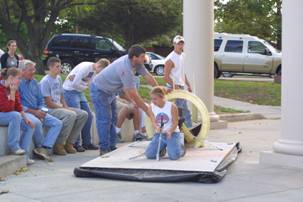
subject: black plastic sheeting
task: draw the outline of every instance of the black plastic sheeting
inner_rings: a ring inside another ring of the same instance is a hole
[[[80,167],[74,169],[74,174],[76,177],[87,178],[103,178],[119,180],[135,181],[152,182],[169,182],[167,183],[176,182],[183,182],[187,181],[203,183],[218,183],[223,179],[227,172],[227,168],[236,160],[238,155],[241,151],[240,143],[237,143],[233,150],[225,158],[217,168],[214,172],[206,172],[186,171],[164,170],[140,169],[127,169],[105,168],[88,168]]]

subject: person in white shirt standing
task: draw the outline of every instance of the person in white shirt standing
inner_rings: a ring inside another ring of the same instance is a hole
[[[171,90],[180,89],[186,89],[190,92],[192,92],[192,89],[190,84],[185,73],[185,68],[184,63],[185,59],[185,55],[183,51],[184,45],[184,39],[182,36],[178,35],[174,37],[173,42],[174,50],[167,56],[165,60],[164,73],[164,79],[167,83],[167,87]],[[177,107],[178,107],[182,117],[184,119],[186,127],[190,128],[192,127],[191,114],[188,108],[186,100],[182,99],[177,99],[176,102]]]
[[[91,132],[91,128],[93,116],[90,109],[88,102],[83,92],[89,87],[90,82],[94,76],[107,66],[110,62],[106,59],[102,58],[95,63],[91,62],[83,62],[77,65],[69,74],[65,80],[63,84],[64,93],[64,97],[68,106],[81,109],[88,113],[88,118],[81,132],[81,134],[74,146],[78,152],[83,152],[86,150],[98,150],[98,146],[97,146],[92,143]],[[82,146],[81,143],[80,138],[82,138]]]

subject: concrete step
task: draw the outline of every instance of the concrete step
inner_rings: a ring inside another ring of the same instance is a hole
[[[14,173],[19,169],[23,167],[26,167],[26,163],[25,156],[7,155],[3,156],[0,156],[0,178],[1,178],[5,177]]]

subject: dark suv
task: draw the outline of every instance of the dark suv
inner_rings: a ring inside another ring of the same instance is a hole
[[[62,73],[66,74],[70,72],[76,65],[84,61],[89,61],[94,62],[101,58],[106,58],[112,61],[128,52],[125,49],[115,41],[112,39],[104,37],[91,35],[82,34],[62,33],[64,34],[55,35],[49,40],[43,53],[43,60],[45,64],[48,58],[53,56],[58,57],[62,60]]]

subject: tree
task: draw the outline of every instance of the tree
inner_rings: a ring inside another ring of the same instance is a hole
[[[41,61],[41,54],[47,42],[53,33],[60,13],[66,9],[71,7],[84,5],[91,4],[96,4],[93,2],[73,0],[14,0],[16,1],[8,0],[0,0],[0,24],[3,28],[3,32],[5,33],[8,38],[17,40],[18,46],[22,53],[25,57],[33,60],[38,63],[38,71],[43,73],[43,65]]]
[[[135,43],[139,43],[160,35],[168,33],[175,29],[181,22],[182,25],[182,0],[103,0],[98,4],[94,10],[78,20],[81,29],[87,30],[97,35],[104,35],[111,36],[114,32],[117,37],[121,36],[124,40],[127,47]]]
[[[215,20],[216,24],[215,28],[217,32],[240,33],[244,33],[254,35],[267,40],[270,42],[275,43],[277,48],[280,49],[281,47],[281,18],[282,0],[231,0],[227,1],[217,0],[215,2]]]

